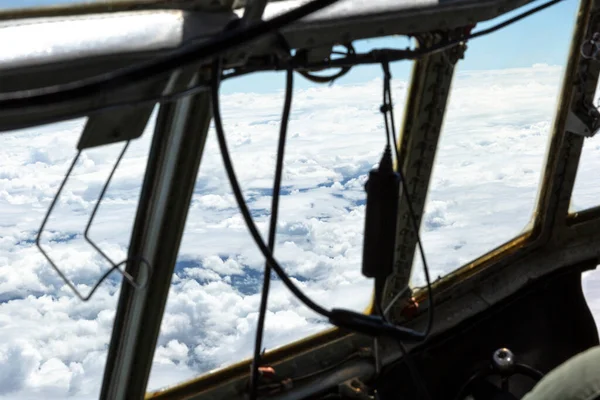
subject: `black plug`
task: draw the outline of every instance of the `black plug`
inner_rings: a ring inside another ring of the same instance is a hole
[[[402,341],[409,341],[413,342],[422,340],[426,337],[424,335],[411,329],[393,325],[389,323],[381,316],[367,315],[347,310],[339,309],[334,309],[330,311],[329,322],[336,326],[369,336],[374,337],[387,336]]]

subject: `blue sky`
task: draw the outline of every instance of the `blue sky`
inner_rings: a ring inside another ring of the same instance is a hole
[[[565,24],[572,27],[579,2],[575,0],[567,0],[491,35],[474,40],[469,45],[466,58],[460,61],[460,68],[464,70],[476,70],[487,69],[492,58],[495,68],[527,67],[537,63],[546,63],[552,65],[563,65],[566,59],[566,51],[570,37],[565,34]],[[280,89],[284,86],[282,73],[263,73],[227,82],[223,88],[223,93],[242,92],[250,92],[265,93]],[[361,83],[381,76],[381,68],[377,66],[361,66],[353,69],[343,80],[344,84]],[[404,48],[409,43],[405,37],[365,40],[355,43],[356,51],[367,51],[372,48],[383,47],[397,47]],[[0,4],[5,8],[86,2],[83,0],[0,0]],[[398,62],[393,65],[393,73],[395,77],[408,79],[410,71],[410,62]],[[475,30],[486,28],[496,23],[542,3],[538,1],[531,5],[501,17],[496,20],[480,24]],[[296,88],[304,88],[315,85],[298,76],[296,80]],[[540,45],[540,38],[543,38],[543,45]]]
[[[575,0],[567,0],[550,8],[514,24],[491,35],[476,39],[469,43],[466,58],[460,61],[460,70],[475,70],[488,69],[492,63],[496,69],[522,67],[528,67],[537,63],[545,63],[551,65],[564,65],[566,60],[571,30],[565,36],[565,25],[573,26],[579,2]],[[226,92],[249,91],[262,93],[283,87],[283,74],[265,73],[250,78],[240,79],[224,88]],[[374,48],[389,47],[405,48],[409,41],[404,37],[392,37],[388,38],[363,40],[354,44],[357,51],[367,51]],[[355,68],[344,77],[344,84],[360,83],[381,76],[381,66],[361,66]],[[406,61],[394,63],[391,70],[395,77],[409,79],[411,63]],[[488,22],[478,25],[474,31],[486,28],[542,3],[538,1],[533,4]],[[302,88],[315,86],[298,75],[295,86]],[[545,45],[539,46],[543,36]]]

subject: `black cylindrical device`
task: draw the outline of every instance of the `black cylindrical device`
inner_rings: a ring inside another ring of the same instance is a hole
[[[367,193],[363,253],[362,272],[364,276],[371,278],[387,278],[391,273],[393,268],[396,232],[398,203],[400,183],[398,174],[394,171],[390,146],[387,146],[377,169],[371,170],[365,188]]]

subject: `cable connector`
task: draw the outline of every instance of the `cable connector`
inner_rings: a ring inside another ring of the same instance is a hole
[[[339,327],[347,329],[373,337],[386,336],[402,341],[419,341],[425,339],[424,335],[411,329],[405,328],[388,323],[381,316],[375,315],[368,315],[341,309],[332,309],[329,315],[329,322]]]
[[[380,173],[389,174],[393,174],[397,179],[397,174],[395,174],[393,166],[391,148],[388,144],[385,149],[379,164],[378,170],[376,170]]]

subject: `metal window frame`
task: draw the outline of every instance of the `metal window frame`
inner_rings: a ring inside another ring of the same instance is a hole
[[[206,93],[198,94],[161,107],[131,242],[130,255],[144,255],[154,266],[153,280],[145,290],[135,292],[126,284],[122,288],[106,366],[101,398],[120,399],[140,398],[144,396],[171,278],[210,120],[210,101]],[[566,114],[576,100],[589,95],[588,86],[597,81],[598,71],[593,72],[580,94],[575,93],[577,72],[584,66],[578,50],[586,34],[590,13],[596,3],[592,0],[582,0],[557,114],[533,230],[484,256],[436,283],[436,303],[442,313],[451,313],[454,317],[436,324],[436,333],[485,308],[500,296],[517,290],[531,280],[567,264],[599,256],[599,251],[591,244],[600,226],[600,217],[570,225],[566,212],[581,148],[581,140],[565,133]],[[324,14],[320,18],[308,19],[283,30],[283,34],[293,48],[316,47],[345,41],[391,34],[409,34],[434,30],[444,31],[493,18],[532,1],[528,0],[454,0],[444,2],[445,6],[357,16]],[[170,28],[174,35],[153,46],[140,46],[139,51],[124,50],[117,58],[118,49],[109,46],[83,64],[95,64],[83,72],[77,53],[102,40],[102,32],[92,41],[70,47],[57,58],[55,53],[35,58],[17,54],[28,66],[0,62],[0,68],[15,86],[29,88],[29,77],[42,75],[47,78],[34,83],[42,86],[78,77],[89,76],[141,60],[168,55],[192,41],[205,40],[237,16],[229,10],[219,14],[219,21],[208,30],[198,23],[216,16],[199,11],[171,10],[176,15]],[[267,355],[265,360],[274,362],[283,371],[310,370],[325,353],[343,355],[366,344],[363,337],[334,329],[286,346]],[[416,152],[422,142],[435,147],[448,93],[441,95],[435,123],[427,132],[417,126],[421,112],[406,115],[400,149],[405,156],[405,171],[411,181],[420,215],[423,208],[435,150],[429,152],[424,166],[411,170],[424,157]],[[248,360],[231,367],[148,397],[153,398],[240,398],[248,371]],[[443,92],[450,85],[453,68],[433,71],[446,54],[430,56],[415,64],[408,109],[426,111],[430,85],[435,82]],[[191,85],[205,79],[205,71],[198,65],[143,85],[106,94],[100,99],[90,99],[91,103],[103,105],[123,96],[134,99]],[[19,110],[18,115],[0,112],[0,130],[35,125],[45,117],[84,106],[66,103],[54,108]],[[76,7],[62,10],[28,11],[20,16],[36,21],[18,22],[16,28],[26,30],[52,20],[48,15],[72,14],[64,23],[92,18],[98,8]],[[493,276],[501,269],[506,274],[521,276],[499,290]],[[270,50],[271,40],[267,38],[248,47],[248,51],[260,54]],[[318,388],[323,381],[286,394],[285,398],[296,398]],[[393,343],[383,343],[386,348],[384,364],[400,356]],[[414,235],[407,234],[402,242],[403,253],[414,254]],[[154,27],[142,24],[137,37],[143,42]],[[358,362],[353,373],[369,375],[371,368]],[[422,314],[407,323],[416,327],[424,324]],[[121,14],[105,14],[107,28]],[[132,275],[139,270],[139,265],[131,261],[127,267]],[[0,20],[14,19],[15,13],[0,13]],[[329,374],[335,379],[342,379],[342,369]],[[136,11],[131,15],[138,17],[148,11]],[[164,7],[165,3],[150,1],[156,6]],[[0,27],[15,27],[13,21]],[[417,131],[430,135],[419,138]]]

